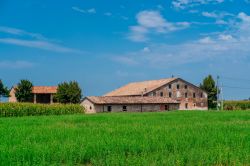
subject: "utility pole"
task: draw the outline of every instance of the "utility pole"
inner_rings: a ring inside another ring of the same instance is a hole
[[[219,76],[217,76],[217,86],[216,84],[217,88],[217,111],[219,111]]]
[[[222,100],[224,100],[223,97],[222,86],[223,88],[222,82],[221,84],[221,91],[220,89],[221,97],[221,109],[223,112],[224,108],[224,101]]]

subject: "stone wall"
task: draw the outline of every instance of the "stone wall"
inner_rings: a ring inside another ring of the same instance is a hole
[[[179,104],[109,104],[111,105],[103,104],[94,104],[88,100],[86,99],[80,104],[85,107],[85,108],[86,113],[90,113],[109,112],[153,112],[162,111],[166,111],[166,109],[171,110],[178,110],[179,108]]]
[[[208,108],[207,97],[207,93],[206,93],[199,88],[183,80],[179,79],[177,79],[171,83],[164,86],[160,87],[152,92],[151,92],[145,95],[150,96],[159,96],[170,97],[180,102],[180,110],[207,110]],[[170,95],[171,92],[171,97]]]

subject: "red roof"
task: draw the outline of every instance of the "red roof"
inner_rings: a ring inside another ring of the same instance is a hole
[[[136,97],[124,96],[119,96],[114,97],[110,96],[89,96],[84,99],[87,99],[96,104],[161,104],[174,103],[178,104],[179,102],[176,100],[170,98],[164,97],[156,97],[158,96],[151,97],[145,96],[141,97],[141,96]]]
[[[53,94],[57,93],[57,86],[33,86],[32,91],[32,93],[37,94]]]

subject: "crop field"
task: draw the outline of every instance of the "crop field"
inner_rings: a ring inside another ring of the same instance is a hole
[[[107,113],[91,115],[78,114],[74,115],[15,117],[0,118],[0,165],[130,165],[217,165],[250,165],[250,111],[230,111],[226,112],[204,111],[172,111],[174,112],[151,113]]]

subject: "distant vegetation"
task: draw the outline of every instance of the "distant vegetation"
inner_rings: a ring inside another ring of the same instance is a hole
[[[250,110],[250,101],[225,101],[224,104],[224,110]]]
[[[200,88],[205,91],[207,92],[208,96],[207,95],[208,101],[208,107],[209,109],[213,109],[216,108],[217,104],[216,102],[217,98],[217,87],[215,82],[212,76],[210,75],[208,75],[203,81],[201,85],[200,83]]]
[[[250,111],[219,112],[215,111],[173,111],[175,112],[153,113],[118,113],[86,115],[49,116],[41,117],[0,118],[0,165],[105,165],[193,165],[250,165],[250,132]]]
[[[3,96],[4,97],[9,97],[9,93],[10,91],[3,83],[1,79],[0,80],[0,103]]]
[[[64,82],[59,84],[57,90],[57,94],[55,95],[55,99],[60,103],[64,103],[64,104],[68,103],[72,103],[76,104],[81,102],[80,101],[82,96],[82,91],[79,85],[76,81],[71,81],[69,82]]]
[[[32,91],[33,83],[28,80],[20,80],[20,81],[15,88],[15,96],[18,102],[32,102],[33,98]]]
[[[62,115],[67,114],[84,113],[84,109],[81,105],[77,104],[66,104],[68,105],[63,104],[59,104],[45,105],[41,104],[23,103],[1,103],[0,106],[0,117],[12,117],[29,116],[48,115]]]

